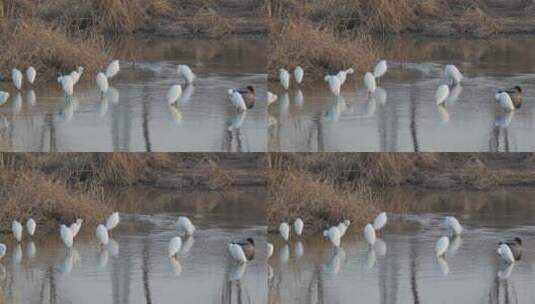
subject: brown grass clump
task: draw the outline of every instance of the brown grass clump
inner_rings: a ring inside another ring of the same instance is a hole
[[[270,201],[267,209],[269,230],[274,232],[282,221],[292,222],[297,217],[301,217],[307,227],[306,232],[316,232],[336,224],[344,219],[350,219],[353,227],[359,227],[370,221],[377,212],[371,193],[365,186],[356,191],[350,191],[337,187],[331,182],[317,178],[303,172],[275,171],[270,174]]]
[[[284,67],[291,70],[299,65],[305,70],[305,74],[312,76],[304,78],[308,80],[312,77],[321,78],[328,73],[336,73],[340,70],[353,67],[356,71],[361,71],[367,69],[376,59],[376,53],[369,37],[365,35],[358,35],[354,37],[343,37],[330,28],[323,28],[316,26],[309,22],[303,21],[293,23],[277,28],[275,25],[271,33],[270,49],[268,53],[268,68],[271,75],[277,75],[279,68]]]
[[[197,33],[201,33],[206,35],[210,37],[219,37],[231,33],[236,27],[236,23],[232,19],[224,17],[213,9],[207,8],[203,9],[199,9],[192,17],[187,18],[192,21],[189,23],[192,28],[193,32]]]
[[[102,41],[97,37],[84,37],[86,38],[68,36],[62,31],[54,29],[43,24],[31,21],[27,22],[19,19],[13,20],[0,20],[0,41],[4,41],[5,43],[0,44],[0,51],[2,55],[0,58],[0,71],[5,74],[12,68],[17,67],[22,70],[31,64],[36,68],[41,76],[37,78],[39,80],[56,75],[58,71],[69,71],[74,69],[80,65],[84,66],[89,72],[94,71],[104,64],[109,58],[102,46]]]

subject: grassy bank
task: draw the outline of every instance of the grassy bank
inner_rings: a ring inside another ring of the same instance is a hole
[[[531,154],[453,153],[315,153],[293,154],[268,154],[269,178],[271,196],[268,211],[269,226],[271,231],[275,231],[282,220],[290,221],[299,215],[313,231],[318,231],[347,217],[354,223],[353,227],[360,228],[371,220],[382,204],[381,198],[376,195],[377,190],[407,187],[418,189],[429,189],[449,191],[460,190],[482,191],[498,189],[502,187],[535,187],[535,157]]]
[[[41,232],[56,231],[59,223],[70,223],[76,218],[81,216],[90,227],[102,222],[112,210],[118,208],[109,193],[123,190],[127,187],[134,186],[150,187],[154,189],[169,190],[232,191],[235,187],[266,186],[262,168],[264,159],[260,154],[247,155],[247,164],[241,165],[235,156],[228,154],[146,153],[48,153],[44,154],[28,153],[5,153],[0,155],[0,199],[3,203],[0,207],[0,232],[6,232],[10,230],[11,221],[15,219],[23,221],[32,216],[38,223]]]

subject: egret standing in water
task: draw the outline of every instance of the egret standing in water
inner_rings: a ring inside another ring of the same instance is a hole
[[[374,219],[373,223],[373,227],[376,231],[380,230],[386,225],[387,221],[387,216],[386,212],[382,212]]]
[[[303,69],[299,66],[294,69],[294,77],[298,85],[302,83],[304,75],[304,73]]]
[[[118,60],[113,60],[108,66],[106,69],[105,75],[107,79],[111,79],[117,75],[119,73],[120,69],[120,65]]]
[[[279,76],[280,82],[284,89],[287,91],[290,85],[290,75],[288,71],[286,69],[282,68],[280,69],[279,70]]]
[[[31,218],[26,222],[26,226],[27,232],[32,238],[36,230],[36,222]]]
[[[232,104],[236,110],[237,111],[241,113],[246,111],[247,109],[243,96],[238,92],[234,90],[230,89],[229,90],[228,92],[230,100]]]
[[[267,259],[268,259],[272,256],[274,251],[274,247],[273,244],[269,243],[267,243]]]
[[[337,72],[339,73],[335,76],[340,80],[340,85],[343,86],[346,81],[348,73],[349,74],[353,74],[354,72],[355,71],[351,68],[348,69]]]
[[[284,222],[280,224],[279,228],[279,232],[282,238],[286,241],[290,240],[289,239],[289,236],[290,228],[288,223]]]
[[[187,236],[191,236],[195,232],[196,228],[188,218],[184,216],[179,216],[177,222],[176,227],[177,225],[177,229],[185,232]]]
[[[377,86],[375,78],[372,73],[368,72],[367,72],[364,77],[364,83],[369,93],[373,94],[376,90],[377,88]]]
[[[345,220],[341,222],[336,226],[340,232],[340,236],[343,237],[345,234],[350,225],[351,222],[349,220]]]
[[[0,105],[4,104],[9,99],[10,95],[8,92],[0,91]]]
[[[173,258],[171,257],[176,257],[176,256],[179,252],[182,246],[182,241],[180,237],[176,236],[170,240],[170,241],[168,245],[168,257]]]
[[[338,96],[340,96],[341,87],[341,83],[339,78],[337,76],[327,75],[324,79],[328,84],[330,90],[333,95]]]
[[[59,82],[65,95],[68,97],[72,97],[74,93],[74,82],[71,76],[70,75],[66,75],[64,76],[60,76],[58,79]]]
[[[495,97],[497,103],[504,111],[509,112],[513,112],[515,108],[512,100],[509,94],[505,92],[501,92],[496,94]]]
[[[104,73],[100,72],[97,74],[96,81],[97,85],[101,94],[101,96],[104,96],[105,92],[106,94],[109,88],[109,84],[108,79]]]
[[[117,227],[120,222],[120,216],[118,212],[114,212],[107,218],[105,226],[108,231],[110,231]]]
[[[232,258],[237,262],[241,264],[243,264],[247,262],[247,259],[244,251],[240,245],[234,243],[230,243],[228,246],[229,252]]]
[[[443,104],[444,102],[448,97],[450,93],[450,89],[449,89],[448,85],[445,84],[441,85],[440,85],[436,92],[435,98],[436,96],[436,104],[439,105]]]
[[[72,232],[66,225],[62,224],[60,227],[60,237],[66,247],[70,249],[71,248],[73,247],[73,243],[74,239]]]
[[[382,60],[375,66],[374,70],[373,75],[376,79],[380,78],[385,75],[388,69],[386,60]]]
[[[446,65],[444,70],[444,74],[446,78],[446,79],[451,80],[456,86],[456,84],[460,84],[463,78],[463,76],[457,67],[453,65]]]
[[[195,75],[192,71],[189,66],[185,65],[178,65],[178,74],[185,79],[187,84],[190,84],[194,82],[196,76]]]
[[[74,84],[76,85],[79,81],[83,73],[84,69],[83,67],[79,66],[77,69],[71,72],[70,75],[73,79]]]
[[[83,220],[79,218],[69,226],[69,228],[72,232],[73,233],[73,237],[75,238],[81,229],[81,228],[83,221]]]
[[[505,261],[510,264],[514,263],[515,262],[515,258],[511,249],[507,244],[501,243],[503,244],[500,244],[497,250],[498,255]]]
[[[26,73],[26,77],[28,82],[29,82],[32,86],[36,78],[36,71],[34,67],[31,66],[27,68]]]
[[[301,218],[297,218],[293,223],[294,231],[297,234],[295,235],[301,236],[303,232],[304,224],[303,220]]]
[[[15,220],[15,221],[12,222],[12,228],[11,228],[13,235],[17,242],[21,242],[22,238],[22,234],[23,230],[21,223]]]
[[[371,225],[373,224],[367,224],[364,229],[363,234],[365,239],[368,243],[368,244],[373,246],[375,244],[376,240],[376,233],[374,227]]]
[[[177,85],[173,85],[169,90],[167,94],[167,99],[168,105],[170,105],[175,104],[182,94],[182,88],[180,85],[176,84]]]
[[[463,229],[461,225],[457,219],[455,217],[451,216],[447,216],[445,219],[445,223],[448,228],[452,233],[455,236],[459,236],[462,232]]]
[[[16,90],[21,90],[22,86],[23,77],[21,71],[15,68],[13,70],[12,68],[11,75],[14,86],[18,89]]]
[[[323,232],[323,235],[329,239],[333,246],[338,247],[336,248],[340,247],[341,241],[341,234],[339,230],[336,226],[333,226]]]
[[[437,257],[443,257],[446,252],[449,246],[449,238],[445,236],[442,236],[437,242],[435,246],[435,252]]]
[[[102,246],[106,246],[107,245],[109,241],[109,237],[107,228],[104,225],[100,224],[96,229],[96,230],[95,234],[97,239]]]

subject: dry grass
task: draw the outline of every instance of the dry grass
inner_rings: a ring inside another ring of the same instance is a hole
[[[363,34],[350,37],[343,37],[330,28],[322,28],[306,21],[302,21],[282,26],[274,26],[271,31],[270,48],[268,55],[268,68],[271,76],[276,75],[280,66],[290,70],[299,65],[305,70],[306,80],[313,78],[319,79],[328,73],[336,74],[340,70],[350,68],[360,71],[367,69],[376,59],[376,53],[369,36]]]

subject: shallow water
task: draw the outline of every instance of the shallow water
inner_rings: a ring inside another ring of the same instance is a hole
[[[9,253],[0,263],[0,294],[5,303],[177,303],[265,303],[267,274],[265,264],[266,229],[263,208],[262,193],[234,193],[228,201],[226,196],[201,193],[165,193],[158,196],[143,190],[121,196],[125,198],[151,196],[154,203],[149,209],[143,210],[130,201],[127,206],[118,200],[117,204],[123,212],[121,225],[110,235],[114,242],[105,250],[100,249],[93,237],[93,228],[85,226],[86,233],[75,240],[75,251],[67,252],[56,236],[38,236],[33,244],[25,240],[19,249],[8,241]],[[167,256],[168,241],[177,234],[174,223],[178,214],[190,216],[197,229],[193,238],[184,239],[182,248],[177,260],[170,260]],[[250,237],[254,238],[258,247],[255,258],[243,267],[235,265],[227,255],[227,241]],[[187,202],[196,199],[203,202],[196,203],[197,209],[192,209]],[[247,208],[243,208],[244,201],[248,201]],[[126,213],[134,210],[138,213]]]
[[[278,82],[271,83],[269,88],[281,97],[269,110],[270,119],[269,144],[270,151],[419,151],[464,152],[495,151],[534,151],[535,139],[531,135],[534,129],[535,113],[534,95],[535,79],[535,57],[532,51],[535,37],[520,37],[497,38],[490,41],[472,40],[426,39],[407,37],[385,42],[385,57],[389,62],[389,72],[377,83],[380,88],[373,98],[368,98],[362,83],[362,75],[351,75],[343,88],[342,97],[336,100],[325,82],[312,83],[300,89],[292,88],[285,94]],[[452,96],[443,107],[436,107],[435,94],[437,87],[444,82],[442,70],[445,64],[456,64],[465,77],[461,87],[451,87]],[[520,84],[524,90],[524,105],[512,115],[504,114],[495,104],[494,95],[497,88],[508,88]]]
[[[175,151],[179,152],[200,151],[265,151],[267,143],[265,104],[266,88],[265,59],[265,42],[255,39],[231,39],[227,41],[184,40],[170,39],[144,39],[140,38],[120,43],[117,47],[122,70],[111,82],[111,89],[103,99],[97,92],[94,75],[84,74],[80,83],[76,86],[73,102],[65,102],[59,86],[53,83],[17,95],[10,84],[2,83],[0,89],[8,90],[13,95],[0,109],[0,151],[78,151],[82,152],[123,151]],[[227,97],[227,89],[255,85],[258,103],[245,114],[239,115],[232,107]],[[187,63],[198,76],[193,86],[183,87],[183,93],[176,107],[168,107],[166,95],[169,88],[178,82],[183,84],[183,80],[178,80],[176,64]]]
[[[269,236],[277,248],[270,262],[273,277],[269,280],[270,303],[386,303],[532,303],[535,299],[535,292],[532,287],[535,282],[535,246],[533,242],[535,223],[535,209],[531,203],[534,192],[517,190],[508,192],[479,193],[447,192],[421,193],[406,191],[385,194],[385,209],[390,210],[389,222],[380,235],[381,240],[371,250],[360,235],[360,227],[343,237],[341,249],[336,251],[318,235],[306,237],[301,242],[293,240],[286,248],[276,235]],[[444,215],[455,215],[463,224],[464,232],[460,239],[452,239],[451,246],[444,259],[436,259],[433,248],[438,238],[446,233],[443,223]],[[499,262],[495,255],[497,243],[500,239],[519,236],[523,239],[524,251],[523,258],[510,269]]]

